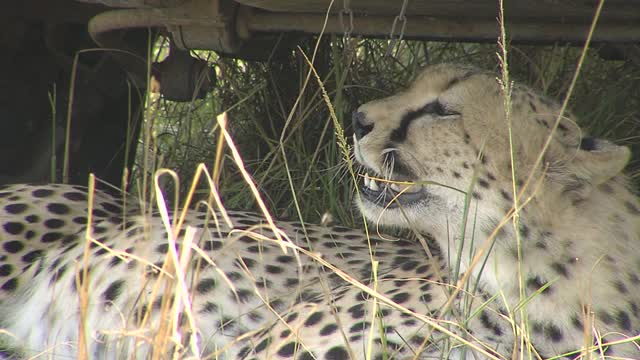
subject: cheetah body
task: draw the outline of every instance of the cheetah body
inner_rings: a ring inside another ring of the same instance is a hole
[[[184,356],[197,354],[226,359],[347,359],[364,359],[370,337],[374,356],[380,357],[383,351],[393,358],[407,358],[422,346],[427,334],[437,334],[421,318],[432,319],[447,297],[432,278],[443,265],[425,260],[425,253],[418,244],[404,240],[368,237],[360,231],[337,226],[331,227],[278,221],[277,228],[285,234],[286,254],[264,217],[248,212],[228,212],[230,224],[226,223],[221,213],[190,212],[176,237],[179,258],[187,237],[193,240],[183,278],[189,298],[178,298],[175,283],[165,285],[170,274],[175,282],[179,274],[167,267],[170,237],[160,215],[143,216],[133,203],[123,203],[122,199],[96,191],[91,219],[87,218],[87,191],[82,187],[62,185],[31,186],[15,185],[1,189],[2,205],[3,284],[0,311],[3,326],[26,355],[59,358],[76,357],[79,325],[84,322],[89,354],[92,358],[146,357],[154,351],[165,354],[177,351]],[[344,279],[351,279],[374,289],[370,247],[379,263],[376,273],[375,291],[406,309],[404,313],[380,300]],[[163,307],[178,306],[176,300],[182,302],[179,325],[163,322],[160,314]],[[154,336],[176,325],[182,338],[171,338],[172,344],[154,344]],[[88,305],[85,315],[81,311],[81,284],[85,267],[88,275]],[[91,220],[89,259],[85,264],[86,224]],[[425,347],[424,356],[440,349]],[[191,309],[193,324],[188,317],[185,307]],[[313,254],[322,254],[320,262]]]

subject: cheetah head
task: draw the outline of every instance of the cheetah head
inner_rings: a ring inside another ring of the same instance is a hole
[[[501,218],[513,204],[513,172],[519,190],[532,173],[530,189],[535,189],[538,198],[560,199],[561,204],[575,202],[585,198],[593,188],[610,180],[622,171],[630,156],[630,150],[603,140],[586,137],[567,113],[560,122],[537,166],[537,161],[559,114],[560,106],[527,88],[516,85],[512,90],[510,113],[506,116],[503,91],[496,75],[465,66],[441,64],[425,68],[406,90],[392,96],[363,104],[353,115],[355,159],[363,166],[360,209],[366,219],[378,224],[414,228],[447,238],[460,229],[466,196],[470,196],[471,212],[477,214],[481,226],[492,226],[490,219]]]

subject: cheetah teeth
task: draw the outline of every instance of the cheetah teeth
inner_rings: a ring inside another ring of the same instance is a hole
[[[379,191],[384,188],[387,187],[395,192],[407,194],[412,193],[416,193],[420,191],[421,187],[414,184],[403,184],[397,183],[387,182],[380,184],[375,180],[370,177],[366,172],[364,175],[364,186],[374,191]]]
[[[364,183],[365,187],[370,188],[370,189],[375,191],[379,191],[380,187],[378,185],[376,180],[371,179],[369,175],[367,174],[365,174],[364,179]]]

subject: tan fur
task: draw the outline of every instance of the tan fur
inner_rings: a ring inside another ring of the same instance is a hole
[[[446,64],[427,67],[407,90],[396,95],[362,105],[358,111],[364,113],[366,124],[374,126],[371,131],[355,142],[356,159],[373,172],[394,179],[399,177],[385,170],[382,155],[392,150],[397,160],[413,172],[411,180],[419,184],[431,181],[449,186],[423,185],[430,198],[420,203],[386,210],[366,200],[361,207],[366,218],[379,224],[412,228],[434,235],[447,258],[455,260],[463,226],[465,191],[471,196],[461,267],[467,269],[474,254],[488,244],[487,238],[514,205],[510,144],[512,138],[515,173],[518,191],[526,184],[528,190],[518,197],[519,204],[528,203],[519,211],[521,258],[519,262],[516,234],[512,219],[498,233],[487,263],[480,276],[480,265],[472,270],[488,293],[504,295],[506,302],[498,299],[499,307],[511,310],[522,301],[518,276],[520,268],[525,295],[530,297],[541,284],[553,282],[548,290],[534,297],[527,305],[530,337],[541,356],[551,356],[582,348],[597,335],[603,336],[605,342],[637,335],[640,329],[640,274],[640,203],[630,190],[622,171],[631,156],[628,149],[600,139],[593,139],[594,149],[581,150],[580,143],[585,135],[568,112],[564,114],[557,129],[551,133],[560,110],[559,105],[525,87],[515,85],[511,97],[510,126],[506,116],[503,92],[496,76],[463,66]],[[391,135],[406,114],[436,100],[457,115],[439,116],[427,113],[411,122],[404,141],[391,141]],[[635,344],[624,344],[610,349],[607,355],[640,358],[640,352]],[[538,166],[534,166],[550,134],[552,139]]]

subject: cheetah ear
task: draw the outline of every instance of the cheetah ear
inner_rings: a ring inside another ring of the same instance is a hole
[[[591,184],[598,185],[621,173],[629,161],[631,156],[630,150],[625,146],[620,146],[606,140],[592,137],[584,137],[581,141],[579,150],[574,161],[574,166],[576,166],[576,171],[579,176],[590,180]]]

